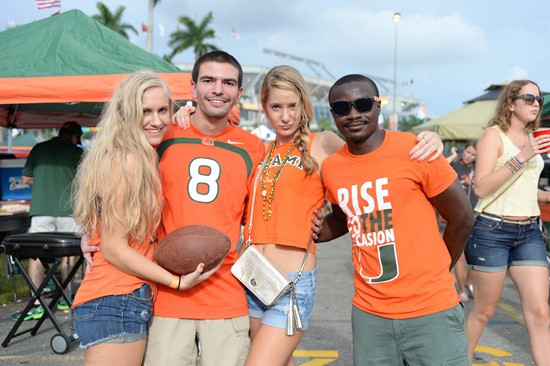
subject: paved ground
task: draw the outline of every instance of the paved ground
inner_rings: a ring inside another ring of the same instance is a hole
[[[352,340],[350,323],[351,309],[350,301],[353,294],[353,271],[350,258],[350,242],[346,238],[319,245],[317,253],[319,265],[318,288],[316,303],[309,328],[295,354],[298,365],[306,366],[335,365],[352,365],[352,356],[351,344]],[[520,311],[520,306],[516,291],[511,281],[507,280],[501,301],[496,314],[483,335],[473,365],[481,366],[485,365],[492,366],[505,365],[512,366],[532,365],[526,333]],[[10,366],[21,365],[37,365],[50,366],[81,365],[83,360],[83,351],[75,345],[67,354],[59,355],[53,353],[50,347],[50,340],[57,332],[48,319],[34,337],[28,333],[14,339],[9,344],[7,348],[0,348],[0,365]],[[14,323],[11,319],[11,314],[18,309],[23,309],[26,303],[4,305],[0,309],[0,340],[4,340]],[[56,312],[57,316],[67,333],[71,334],[68,314]],[[23,322],[22,329],[28,329],[34,325],[35,321]],[[472,302],[466,304],[465,311],[469,312]]]

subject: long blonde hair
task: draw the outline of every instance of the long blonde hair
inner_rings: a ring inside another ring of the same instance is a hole
[[[514,80],[507,85],[502,92],[498,101],[495,114],[488,123],[487,127],[495,126],[496,125],[500,127],[502,131],[507,132],[511,124],[512,111],[510,110],[510,106],[518,95],[522,87],[529,84],[535,85],[539,90],[539,96],[540,94],[540,87],[534,82],[530,80]],[[526,132],[531,132],[537,129],[540,123],[541,114],[543,109],[541,105],[536,119],[526,125]]]
[[[174,107],[169,87],[153,71],[140,71],[128,75],[115,89],[111,102],[105,106],[98,127],[98,131],[90,149],[85,153],[82,161],[78,168],[74,183],[74,216],[77,222],[82,225],[84,231],[94,234],[98,233],[100,222],[102,229],[110,231],[117,221],[122,223],[130,239],[140,243],[153,237],[159,224],[162,208],[162,193],[156,152],[146,138],[143,129],[143,111],[142,96],[149,89],[159,87],[165,91],[169,99],[170,112]],[[117,197],[122,194],[123,209],[116,209]],[[115,220],[106,220],[101,221],[102,217],[115,218]]]
[[[269,92],[273,88],[296,92],[298,95],[302,109],[302,113],[298,129],[294,133],[293,139],[301,152],[301,163],[307,175],[310,175],[318,169],[318,162],[308,153],[309,133],[309,125],[313,117],[313,110],[309,93],[309,90],[303,77],[297,70],[290,66],[284,65],[272,67],[266,75],[261,86],[260,99],[262,106],[265,112]]]

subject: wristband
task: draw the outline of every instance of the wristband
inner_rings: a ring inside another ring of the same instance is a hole
[[[510,161],[513,159],[510,159],[506,161],[504,165],[513,175],[517,173],[520,169]]]
[[[516,161],[514,162],[518,162],[517,163],[521,168],[523,165],[523,163],[519,161],[520,160],[516,157],[518,156],[513,156],[512,158]]]
[[[179,289],[180,279],[182,279],[178,276],[176,276],[174,275],[172,279],[171,284],[168,286],[174,289]]]
[[[513,159],[515,158],[511,158],[507,161],[518,170],[522,168],[521,167],[516,161],[516,160]]]

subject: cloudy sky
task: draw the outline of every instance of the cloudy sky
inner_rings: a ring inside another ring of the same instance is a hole
[[[169,34],[176,30],[178,17],[186,15],[199,22],[209,11],[213,11],[214,19],[212,25],[218,36],[212,43],[234,55],[244,65],[272,66],[288,62],[309,76],[317,76],[308,66],[263,53],[264,47],[318,61],[336,78],[349,73],[363,73],[393,80],[395,26],[392,19],[393,12],[400,12],[402,17],[397,26],[397,77],[399,84],[398,93],[420,99],[427,107],[428,113],[432,118],[447,113],[458,107],[465,101],[480,94],[491,84],[519,78],[528,78],[538,82],[543,90],[550,91],[550,48],[547,43],[550,36],[550,2],[543,0],[520,1],[498,0],[353,0],[338,1],[318,0],[283,0],[276,1],[244,0],[161,0],[155,10],[154,54],[163,55],[170,52],[168,45]],[[49,16],[57,9],[38,10],[34,0],[0,0],[2,11],[0,15],[0,31],[13,24],[23,24]],[[147,22],[147,0],[103,0],[113,12],[118,6],[125,6],[124,21],[131,24],[140,31],[138,35],[131,34],[130,40],[145,49],[146,36],[141,30],[141,24]],[[61,0],[63,11],[78,8],[90,16],[98,13],[95,0]],[[193,63],[193,55],[190,50],[174,57],[174,63]],[[318,69],[323,78],[331,79],[322,69]],[[161,37],[159,25],[165,29],[165,35]],[[239,40],[232,36],[233,30],[239,34]]]

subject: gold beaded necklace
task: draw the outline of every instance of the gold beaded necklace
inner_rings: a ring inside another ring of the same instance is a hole
[[[274,159],[271,156],[274,150],[276,144],[276,140],[272,144],[266,159],[268,163],[261,176],[261,193],[263,201],[262,206],[262,212],[264,221],[268,221],[272,217],[273,211],[272,213],[271,205],[275,197],[275,193],[276,183],[279,176],[283,167],[289,158],[292,152],[296,145],[296,142],[294,142],[288,151],[280,166],[273,177],[270,193],[269,195],[266,187],[266,183],[269,179],[269,175],[270,171],[269,168]]]

